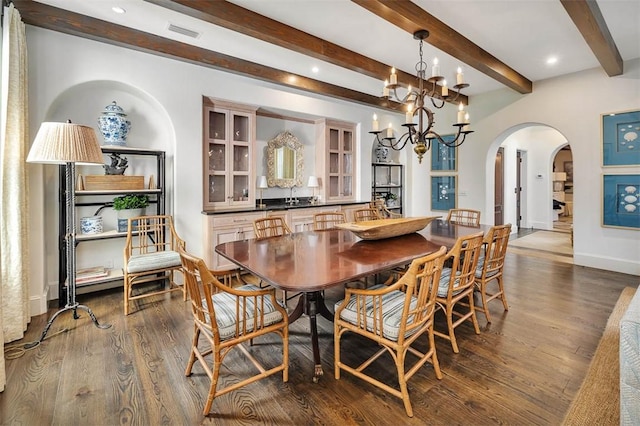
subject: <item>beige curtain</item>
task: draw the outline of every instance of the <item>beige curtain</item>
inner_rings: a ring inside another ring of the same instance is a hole
[[[0,125],[0,299],[0,342],[6,343],[22,338],[30,317],[29,312],[28,235],[27,221],[29,216],[26,190],[28,186],[26,164],[28,146],[27,81],[27,61],[25,27],[17,10],[12,5],[5,7],[2,31],[2,54],[1,89],[2,99]],[[4,355],[0,360],[0,391],[4,390],[6,382]]]

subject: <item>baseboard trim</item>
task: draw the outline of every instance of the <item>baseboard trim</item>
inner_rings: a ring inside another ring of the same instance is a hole
[[[32,317],[44,314],[47,312],[47,306],[48,302],[47,298],[48,292],[43,290],[42,294],[30,297],[29,301],[30,317]]]
[[[628,260],[623,260],[616,258],[601,256],[596,256],[574,252],[573,259],[575,265],[582,266],[628,274],[633,275],[640,276],[640,262],[636,262]]]

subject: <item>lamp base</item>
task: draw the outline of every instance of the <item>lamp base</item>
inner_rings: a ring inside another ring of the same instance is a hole
[[[261,209],[266,208],[266,204],[257,204],[257,208]]]
[[[84,305],[79,304],[76,302],[71,302],[71,304],[68,304],[63,308],[57,311],[50,319],[44,329],[39,340],[35,342],[25,345],[25,349],[29,349],[38,345],[45,339],[48,332],[53,323],[58,316],[63,313],[68,311],[72,311],[74,320],[80,319],[80,317],[77,312],[78,308],[88,313],[92,321],[97,328],[104,329],[110,328],[112,324],[100,324],[91,309]]]

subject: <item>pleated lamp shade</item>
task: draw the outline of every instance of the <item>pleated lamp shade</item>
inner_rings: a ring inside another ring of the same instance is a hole
[[[104,164],[103,155],[94,129],[87,126],[72,123],[44,122],[39,129],[27,158],[26,162],[39,163],[64,164],[69,162],[81,164]]]

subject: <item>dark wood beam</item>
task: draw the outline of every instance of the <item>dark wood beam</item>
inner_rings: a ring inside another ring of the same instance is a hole
[[[560,0],[563,6],[589,46],[605,71],[610,77],[623,74],[623,61],[598,5],[595,0]]]
[[[371,95],[287,72],[223,54],[111,23],[29,0],[13,0],[14,5],[19,11],[25,23],[31,25],[59,32],[182,61],[269,82],[291,88],[397,112],[402,110],[402,105]]]
[[[382,89],[382,81],[388,78],[391,66],[382,63],[292,27],[226,1],[220,0],[213,1],[199,0],[143,0],[145,1],[252,37],[368,76],[380,80]],[[417,87],[416,76],[397,69],[398,81],[400,85]],[[468,97],[461,94],[456,98],[456,92],[450,89],[450,102],[468,104]],[[441,92],[441,86],[437,90]]]
[[[424,29],[429,31],[430,35],[425,41],[446,53],[462,61],[468,65],[520,93],[525,94],[532,92],[532,82],[507,65],[448,26],[409,0],[351,0],[355,3],[393,24],[412,34],[419,30]]]

